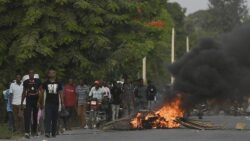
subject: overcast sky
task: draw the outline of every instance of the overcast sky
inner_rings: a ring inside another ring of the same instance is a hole
[[[171,2],[177,2],[181,4],[182,6],[183,7],[187,9],[187,14],[189,14],[201,9],[207,9],[208,5],[208,0],[168,0]],[[250,0],[247,0],[248,3],[248,7],[250,7]]]

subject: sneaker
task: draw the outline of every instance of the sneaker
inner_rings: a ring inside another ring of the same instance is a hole
[[[85,125],[84,129],[89,129],[88,125]]]
[[[50,134],[49,133],[45,133],[45,137],[49,138],[50,136]]]
[[[25,133],[25,138],[29,139],[30,137],[29,133]]]
[[[94,123],[93,128],[96,128],[96,124],[95,125]]]

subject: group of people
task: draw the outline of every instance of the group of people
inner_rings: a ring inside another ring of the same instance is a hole
[[[6,101],[6,109],[8,113],[8,117],[9,129],[14,132],[17,130],[22,131],[24,129],[26,138],[30,138],[30,135],[37,135],[39,126],[44,126],[44,133],[46,137],[55,137],[60,130],[58,124],[63,125],[62,130],[71,130],[72,124],[72,116],[75,112],[78,115],[81,128],[88,128],[86,112],[88,109],[88,99],[94,98],[107,104],[106,105],[107,120],[115,120],[123,116],[130,116],[139,110],[144,109],[152,110],[153,101],[156,101],[156,87],[149,82],[148,86],[143,85],[142,79],[136,81],[136,84],[130,81],[130,83],[125,76],[124,81],[120,82],[114,81],[110,83],[98,80],[94,81],[92,87],[85,84],[83,79],[79,80],[78,85],[75,84],[73,79],[69,78],[68,82],[64,85],[56,79],[56,69],[50,68],[47,73],[47,77],[43,83],[31,68],[26,79],[23,78],[21,74],[17,74],[15,79],[4,92],[4,94]],[[67,116],[60,116],[61,113],[67,111]],[[60,123],[61,119],[63,124]],[[24,120],[24,128],[23,126],[23,122]]]

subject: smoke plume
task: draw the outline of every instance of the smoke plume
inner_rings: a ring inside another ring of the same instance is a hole
[[[172,64],[168,67],[169,71],[175,76],[174,90],[183,92],[183,95],[188,98],[189,103],[209,99],[219,99],[236,98],[240,98],[247,95],[250,95],[250,26],[243,26],[228,33],[220,36],[217,40],[209,39],[202,39],[199,44],[188,53],[179,60]]]

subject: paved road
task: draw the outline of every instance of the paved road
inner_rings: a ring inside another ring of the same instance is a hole
[[[169,129],[161,130],[155,129],[151,130],[133,131],[108,131],[106,132],[98,130],[82,129],[78,129],[71,131],[66,132],[62,135],[57,136],[56,138],[51,138],[37,137],[30,139],[33,141],[41,141],[45,140],[50,141],[238,141],[250,141],[250,118],[243,117],[221,116],[213,116],[211,117],[205,117],[204,120],[208,120],[217,123],[222,123],[226,129],[220,130],[201,131],[197,130],[183,128],[179,129]],[[247,130],[241,131],[234,129],[236,122],[243,122],[247,124]],[[26,141],[25,139],[21,139],[22,141]]]
[[[33,138],[32,141],[41,141],[45,139],[45,140],[52,141],[225,141],[234,141],[238,140],[243,141],[249,141],[250,137],[250,132],[248,131],[234,131],[230,130],[224,131],[226,130],[214,131],[199,131],[195,130],[179,129],[173,129],[168,130],[150,130],[138,131],[106,132],[97,131],[83,130],[77,130],[72,133],[61,135],[54,138],[47,139],[43,138]]]

